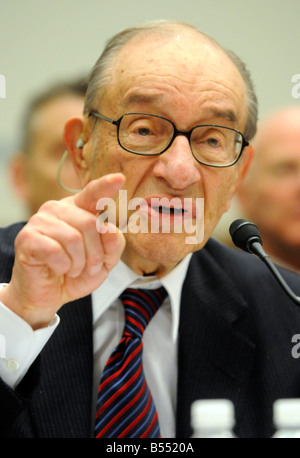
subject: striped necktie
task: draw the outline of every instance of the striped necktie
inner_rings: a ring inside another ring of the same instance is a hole
[[[142,354],[143,346],[142,339],[145,328],[160,306],[167,295],[163,286],[156,290],[145,290],[127,289],[120,295],[125,311],[125,324],[121,340],[107,362],[101,378],[98,393],[95,428],[95,437],[109,437],[114,438],[121,437],[160,437],[160,433],[156,409],[149,389],[146,382],[142,362]]]

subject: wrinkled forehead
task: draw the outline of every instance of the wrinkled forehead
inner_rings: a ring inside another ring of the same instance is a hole
[[[195,94],[213,87],[225,87],[228,94],[232,91],[233,98],[240,99],[242,105],[246,104],[246,89],[241,75],[231,60],[221,48],[207,37],[197,32],[184,30],[172,34],[150,33],[140,34],[132,39],[117,54],[113,63],[112,78],[109,84],[110,88],[109,94],[116,100],[121,101],[126,93],[130,91],[132,87],[140,85],[150,87],[160,87],[164,90],[176,92],[182,96]]]
[[[123,47],[115,59],[113,75],[117,82],[121,77],[125,78],[148,74],[154,76],[158,75],[176,77],[183,80],[192,81],[196,76],[207,74],[222,63],[223,67],[225,60],[229,66],[229,60],[221,50],[211,43],[199,33],[182,32],[173,35],[166,35],[155,33],[139,34]]]

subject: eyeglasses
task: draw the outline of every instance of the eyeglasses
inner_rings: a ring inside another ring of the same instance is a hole
[[[197,162],[212,167],[229,167],[236,163],[239,159],[244,148],[250,144],[244,138],[240,131],[227,127],[211,124],[198,125],[187,131],[178,130],[173,122],[161,116],[143,113],[126,113],[116,120],[111,119],[103,115],[96,111],[92,110],[88,115],[109,122],[117,127],[117,136],[119,145],[125,150],[134,154],[146,156],[153,156],[162,154],[169,148],[176,137],[182,135],[188,139],[192,153]]]

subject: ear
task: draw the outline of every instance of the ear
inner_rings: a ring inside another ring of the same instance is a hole
[[[26,157],[24,152],[20,151],[21,152],[16,153],[14,157],[10,160],[9,167],[10,180],[12,184],[13,189],[17,196],[22,200],[26,202],[29,198],[30,191],[29,188],[26,170]]]
[[[82,119],[78,118],[72,118],[66,122],[64,132],[64,138],[65,144],[73,163],[75,170],[77,174],[80,179],[82,185],[86,184],[89,180],[89,168],[87,158],[87,153],[85,150],[85,143],[87,143],[88,139],[84,131],[84,124]]]

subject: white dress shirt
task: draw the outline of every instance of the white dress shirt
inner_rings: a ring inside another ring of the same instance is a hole
[[[187,255],[171,272],[161,279],[154,277],[140,277],[121,261],[116,266],[102,285],[92,293],[94,356],[93,404],[92,425],[94,424],[96,401],[99,381],[105,364],[111,353],[118,343],[122,334],[124,323],[124,310],[119,297],[122,291],[128,287],[145,288],[156,288],[162,285],[166,288],[168,295],[163,304],[151,320],[145,331],[143,339],[143,362],[146,379],[152,394],[157,409],[162,437],[175,438],[175,420],[177,385],[177,346],[180,305],[182,285],[185,278],[191,255]],[[23,320],[12,312],[0,302],[0,335],[4,336],[5,346],[5,358],[0,358],[0,377],[13,388],[19,383],[58,325],[63,326],[58,316],[45,328],[33,331],[31,327]]]

